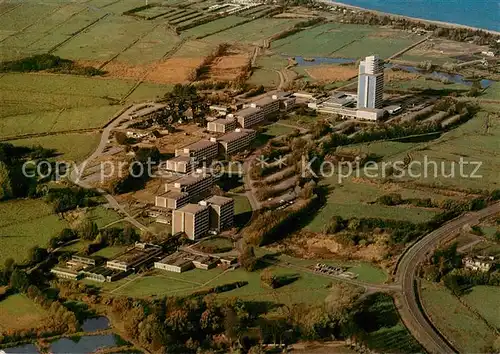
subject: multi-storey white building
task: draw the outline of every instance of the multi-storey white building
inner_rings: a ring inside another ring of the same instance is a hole
[[[166,161],[165,165],[164,165],[166,170],[185,174],[190,173],[195,165],[195,161],[194,163],[193,158],[185,156],[180,155]]]
[[[171,190],[155,197],[155,206],[157,207],[170,209],[174,210],[179,208],[189,203],[190,199],[190,194],[183,192],[179,192]]]
[[[369,109],[382,108],[383,102],[384,78],[384,65],[383,60],[376,56],[370,56],[361,61],[359,68],[358,85],[358,98],[357,107],[358,109],[369,108]]]
[[[280,102],[277,98],[275,99],[272,97],[267,96],[260,99],[251,103],[250,106],[251,107],[255,108],[259,108],[263,111],[264,117],[277,113],[280,109]]]
[[[213,186],[214,180],[212,176],[208,174],[204,174],[198,175],[195,174],[191,175],[184,176],[172,182],[165,185],[165,192],[173,191],[179,193],[183,192],[188,194],[191,198],[201,194],[209,190]]]

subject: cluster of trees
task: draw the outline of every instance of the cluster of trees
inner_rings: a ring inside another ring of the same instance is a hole
[[[0,143],[0,201],[13,198],[32,197],[36,197],[41,193],[37,188],[37,177],[30,178],[26,173],[23,173],[23,163],[28,159],[37,159],[50,157],[54,155],[54,151],[40,146],[34,146],[30,148],[26,147],[17,147],[9,143]],[[30,173],[33,171],[25,171]]]
[[[103,75],[105,72],[90,66],[82,66],[78,65],[71,60],[61,58],[51,54],[39,54],[17,60],[4,62],[0,63],[0,72],[23,72],[46,71],[66,74],[83,75],[90,76]]]
[[[57,214],[61,214],[68,211],[73,210],[79,207],[86,207],[91,206],[96,204],[91,198],[97,196],[97,193],[95,191],[78,187],[66,187],[64,188],[55,188],[48,190],[48,191],[45,197],[46,202],[52,205],[53,211]]]
[[[421,276],[430,281],[437,282],[441,281],[444,276],[454,269],[461,267],[462,261],[462,257],[457,251],[457,244],[456,242],[448,246],[435,250],[433,254],[428,258],[421,268]]]
[[[49,313],[44,318],[40,326],[15,330],[8,330],[0,334],[0,344],[19,341],[33,338],[40,338],[52,336],[65,333],[75,333],[79,328],[79,323],[74,313],[69,310],[56,299],[50,297],[47,291],[42,290],[34,284],[30,284],[30,280],[27,274],[23,271],[16,268],[12,271],[10,283],[10,289],[24,294],[31,300],[46,310]]]
[[[277,238],[287,234],[294,228],[299,227],[302,218],[304,218],[315,209],[318,205],[317,201],[318,197],[314,195],[307,199],[301,200],[294,204],[294,207],[282,210],[275,210],[265,211],[258,214],[257,215],[248,227],[246,227],[243,231],[244,238],[247,243],[253,245],[264,245],[276,241]]]
[[[206,57],[204,59],[200,65],[193,70],[190,75],[189,78],[190,81],[198,81],[203,79],[207,75],[209,71],[211,66],[217,58],[226,55],[230,46],[228,43],[220,43],[215,50]]]
[[[171,92],[166,93],[164,96],[164,100],[166,103],[174,121],[182,120],[185,119],[185,114],[189,108],[192,112],[192,118],[194,122],[202,126],[206,126],[205,116],[208,114],[209,110],[208,106],[204,99],[198,94],[197,87],[191,84],[184,85],[180,84],[176,84]]]
[[[469,289],[474,286],[481,285],[500,286],[500,271],[487,272],[477,271],[461,268],[463,269],[454,269],[449,272],[442,277],[442,280],[445,286],[452,291],[455,295],[459,296],[465,293],[467,289]]]
[[[487,193],[486,195],[469,200],[461,200],[447,199],[440,201],[434,201],[429,198],[410,198],[406,199],[402,198],[401,194],[393,193],[388,194],[378,197],[375,201],[376,204],[391,206],[407,204],[417,207],[421,207],[438,208],[447,210],[466,211],[470,211],[479,210],[485,207],[490,200],[498,200],[498,195],[500,194],[500,190],[495,190]]]

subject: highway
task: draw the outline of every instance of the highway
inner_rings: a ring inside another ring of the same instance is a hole
[[[398,299],[401,302],[398,310],[403,321],[412,334],[429,353],[455,353],[456,351],[449,342],[438,333],[420,310],[418,295],[415,288],[415,284],[417,277],[418,264],[423,261],[427,254],[433,250],[439,243],[453,237],[465,224],[476,224],[482,219],[500,212],[500,203],[497,203],[477,212],[468,213],[447,223],[438,229],[428,234],[406,251],[399,263],[396,275],[396,282],[401,284],[402,292]]]

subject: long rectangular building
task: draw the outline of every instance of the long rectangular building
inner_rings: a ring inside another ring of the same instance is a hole
[[[191,172],[193,168],[193,166],[196,167],[195,161],[191,157],[179,155],[166,161],[164,164],[166,170],[184,174],[187,174]]]
[[[247,129],[237,129],[234,131],[224,135],[218,139],[218,141],[222,149],[222,152],[226,157],[248,148],[256,135],[255,130]]]
[[[184,176],[172,182],[165,185],[165,192],[173,191],[179,193],[186,193],[192,198],[197,196],[208,191],[213,185],[214,181],[213,177],[209,174],[203,174],[199,175],[190,175]]]
[[[140,267],[147,265],[153,262],[155,258],[160,256],[163,252],[161,247],[154,245],[142,243],[136,243],[136,245],[122,253],[112,260],[111,260],[106,263],[106,267],[112,269],[120,270],[125,272],[130,271],[136,271]]]
[[[220,133],[226,133],[235,130],[237,125],[235,120],[233,119],[216,119],[216,120],[209,122],[207,126],[207,130],[211,132]]]
[[[200,161],[205,160],[209,161],[213,159],[217,156],[218,152],[218,146],[217,142],[215,138],[209,140],[203,139],[179,149],[176,149],[175,154],[176,156],[180,156],[189,157],[196,161]]]
[[[251,103],[250,107],[256,108],[260,108],[261,109],[264,116],[264,117],[268,117],[268,116],[276,113],[279,112],[280,108],[280,102],[277,98],[275,99],[272,97],[268,96],[260,99]]]
[[[183,192],[179,192],[171,190],[155,197],[155,206],[157,207],[170,209],[174,210],[179,208],[189,203],[190,199],[190,194]]]
[[[249,107],[236,111],[233,115],[234,117],[242,128],[247,128],[260,123],[264,120],[265,117],[262,109],[254,107]]]

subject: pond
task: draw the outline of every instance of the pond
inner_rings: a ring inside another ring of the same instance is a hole
[[[415,73],[431,77],[438,80],[446,80],[453,83],[461,84],[471,86],[473,81],[466,80],[464,76],[459,74],[452,74],[444,72],[438,71],[434,71],[430,73],[427,73],[421,69],[413,66],[401,65],[393,65],[387,62],[385,65],[386,68],[397,68],[411,73]],[[495,81],[486,79],[482,79],[480,82],[482,87],[485,88],[491,85]]]
[[[83,322],[81,327],[83,332],[92,332],[100,330],[104,330],[109,328],[109,321],[106,317],[100,316],[102,317],[91,318],[87,319]]]
[[[39,352],[36,346],[32,344],[25,344],[27,345],[23,345],[15,347],[3,349],[4,352],[8,354],[21,353],[39,353]],[[0,349],[0,352],[2,352],[2,349]]]
[[[91,353],[95,351],[100,348],[105,348],[117,346],[122,342],[121,338],[116,335],[112,334],[107,335],[85,336],[77,338],[62,338],[53,342],[50,347],[50,352],[54,354],[77,353]]]
[[[295,56],[294,58],[297,63],[298,66],[311,66],[327,64],[344,64],[355,63],[356,61],[355,59],[341,58],[319,57],[311,57]]]

